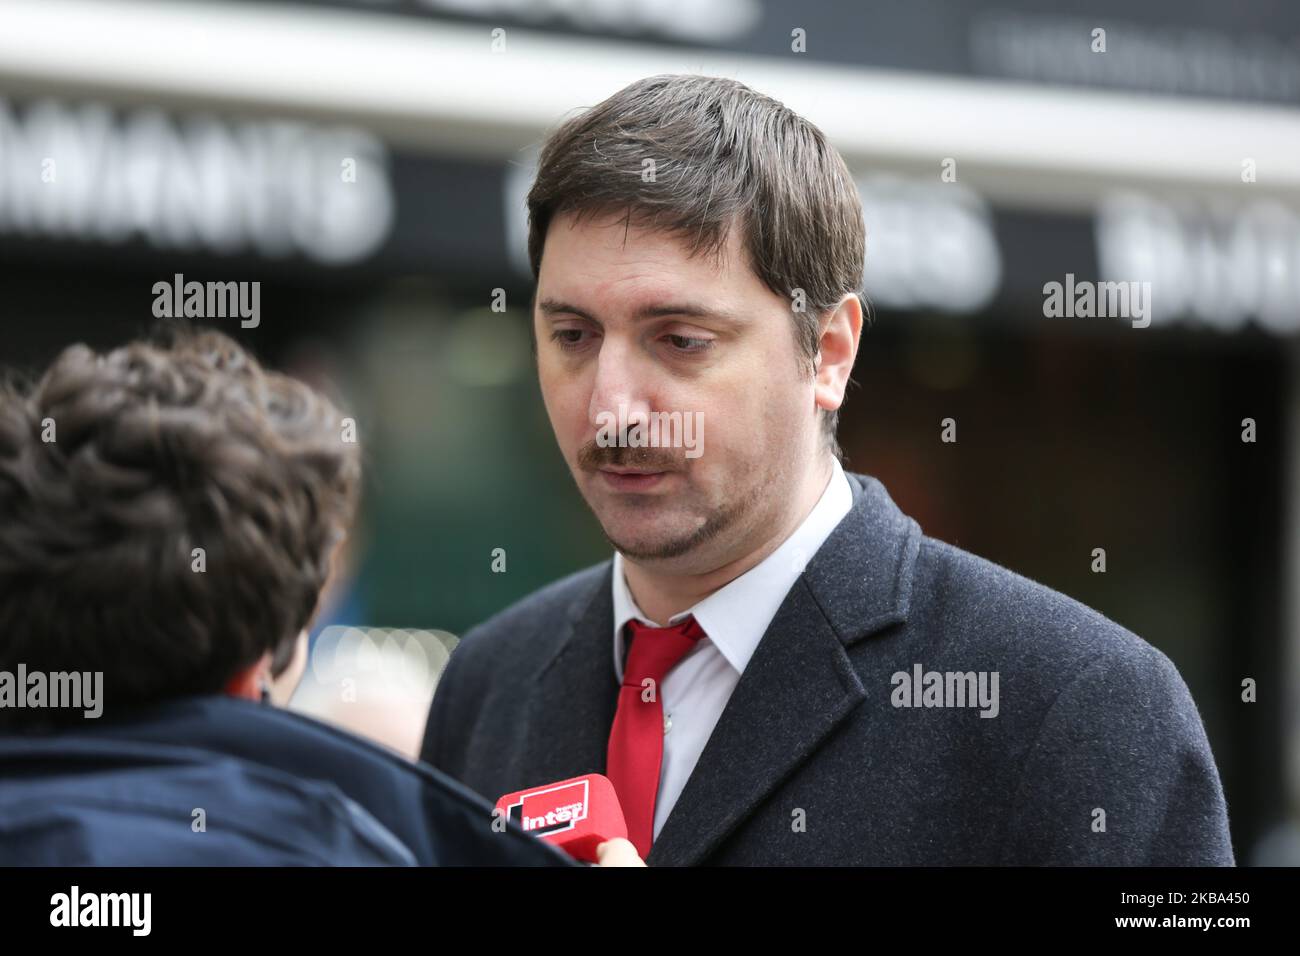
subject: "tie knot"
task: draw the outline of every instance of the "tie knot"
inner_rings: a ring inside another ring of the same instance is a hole
[[[631,640],[624,676],[624,685],[641,686],[643,681],[648,678],[658,683],[706,634],[692,615],[674,625],[662,628],[652,627],[635,620],[628,621],[627,627]]]

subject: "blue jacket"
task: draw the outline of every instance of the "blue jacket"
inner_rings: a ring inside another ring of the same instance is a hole
[[[225,696],[185,698],[136,711],[124,719],[84,720],[67,732],[33,735],[0,735],[0,865],[570,865],[565,856],[511,824],[505,832],[493,832],[490,804],[442,774],[361,739],[295,713]]]

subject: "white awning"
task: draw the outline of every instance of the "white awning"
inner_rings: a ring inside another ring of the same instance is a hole
[[[938,175],[944,158],[956,159],[958,178],[999,203],[1060,210],[1092,210],[1098,198],[1120,187],[1231,198],[1300,198],[1300,111],[1275,106],[1104,92],[826,65],[793,53],[781,59],[577,38],[506,27],[504,52],[492,52],[492,27],[302,6],[112,0],[9,0],[0,4],[0,90],[25,94],[91,95],[103,100],[343,121],[365,125],[398,146],[512,160],[575,108],[589,106],[637,78],[664,72],[701,72],[736,77],[816,121],[853,167]],[[1241,181],[1245,160],[1254,160],[1257,182]]]

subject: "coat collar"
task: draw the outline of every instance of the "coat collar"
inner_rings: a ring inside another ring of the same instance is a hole
[[[701,862],[868,696],[845,649],[908,618],[914,566],[921,539],[920,527],[897,508],[882,484],[871,476],[849,473],[854,506],[827,539],[790,590],[755,651],[648,858],[653,865],[693,865]],[[530,773],[541,781],[604,771],[608,736],[617,704],[618,687],[609,661],[608,644],[612,617],[611,562],[603,564],[570,606],[566,630],[555,653],[539,674],[530,726]]]

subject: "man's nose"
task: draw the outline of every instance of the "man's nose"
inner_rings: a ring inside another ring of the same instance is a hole
[[[589,423],[597,429],[610,422],[609,415],[615,424],[624,423],[629,427],[638,422],[648,426],[650,409],[648,371],[642,367],[633,351],[620,343],[606,339],[596,360],[597,366],[589,408]]]

